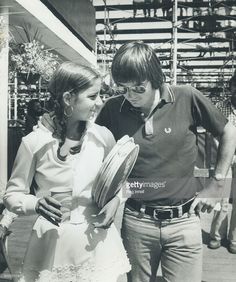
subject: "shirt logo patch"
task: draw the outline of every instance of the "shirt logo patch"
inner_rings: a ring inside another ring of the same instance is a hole
[[[170,134],[172,130],[170,129],[172,128],[166,128],[164,129],[165,133]]]

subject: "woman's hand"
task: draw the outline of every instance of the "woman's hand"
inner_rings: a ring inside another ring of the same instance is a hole
[[[62,214],[60,210],[61,206],[60,202],[59,202],[52,197],[48,196],[47,196],[38,200],[38,201],[35,208],[36,212],[55,225],[59,226],[58,222],[59,223],[61,222]]]
[[[105,216],[102,222],[100,223],[95,223],[93,224],[95,228],[109,228],[110,226],[113,222],[117,211],[120,204],[120,199],[116,196],[110,200],[101,210],[97,216],[104,214]]]

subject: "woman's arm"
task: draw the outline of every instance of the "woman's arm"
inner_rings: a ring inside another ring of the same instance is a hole
[[[37,213],[41,215],[54,224],[58,225],[61,219],[60,203],[56,200],[49,196],[44,197],[39,199],[35,196],[29,194],[30,190],[30,186],[34,175],[36,170],[36,157],[35,155],[28,145],[23,139],[19,149],[15,160],[12,174],[10,179],[7,185],[7,189],[3,198],[4,199],[4,203],[8,210],[18,215],[28,215]],[[32,140],[36,142],[36,140]]]
[[[35,214],[35,207],[38,200],[34,195],[29,194],[30,190],[30,186],[35,172],[35,157],[31,151],[29,147],[23,139],[18,151],[14,164],[11,177],[8,182],[6,191],[4,197],[3,196],[5,207],[6,205],[7,209],[18,215],[24,215]]]

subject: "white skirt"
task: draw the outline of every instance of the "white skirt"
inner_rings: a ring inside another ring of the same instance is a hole
[[[24,261],[23,270],[19,282],[79,282],[83,281],[88,282],[113,282],[117,281],[118,277],[123,274],[130,271],[131,268],[118,231],[113,223],[109,229],[94,228],[93,225],[86,222],[79,224],[72,224],[68,222],[63,223],[58,227],[52,224],[40,216],[34,225]]]

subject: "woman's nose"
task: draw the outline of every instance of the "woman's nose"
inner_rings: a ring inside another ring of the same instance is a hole
[[[97,107],[101,107],[103,104],[103,102],[99,94],[96,99],[95,103]]]

